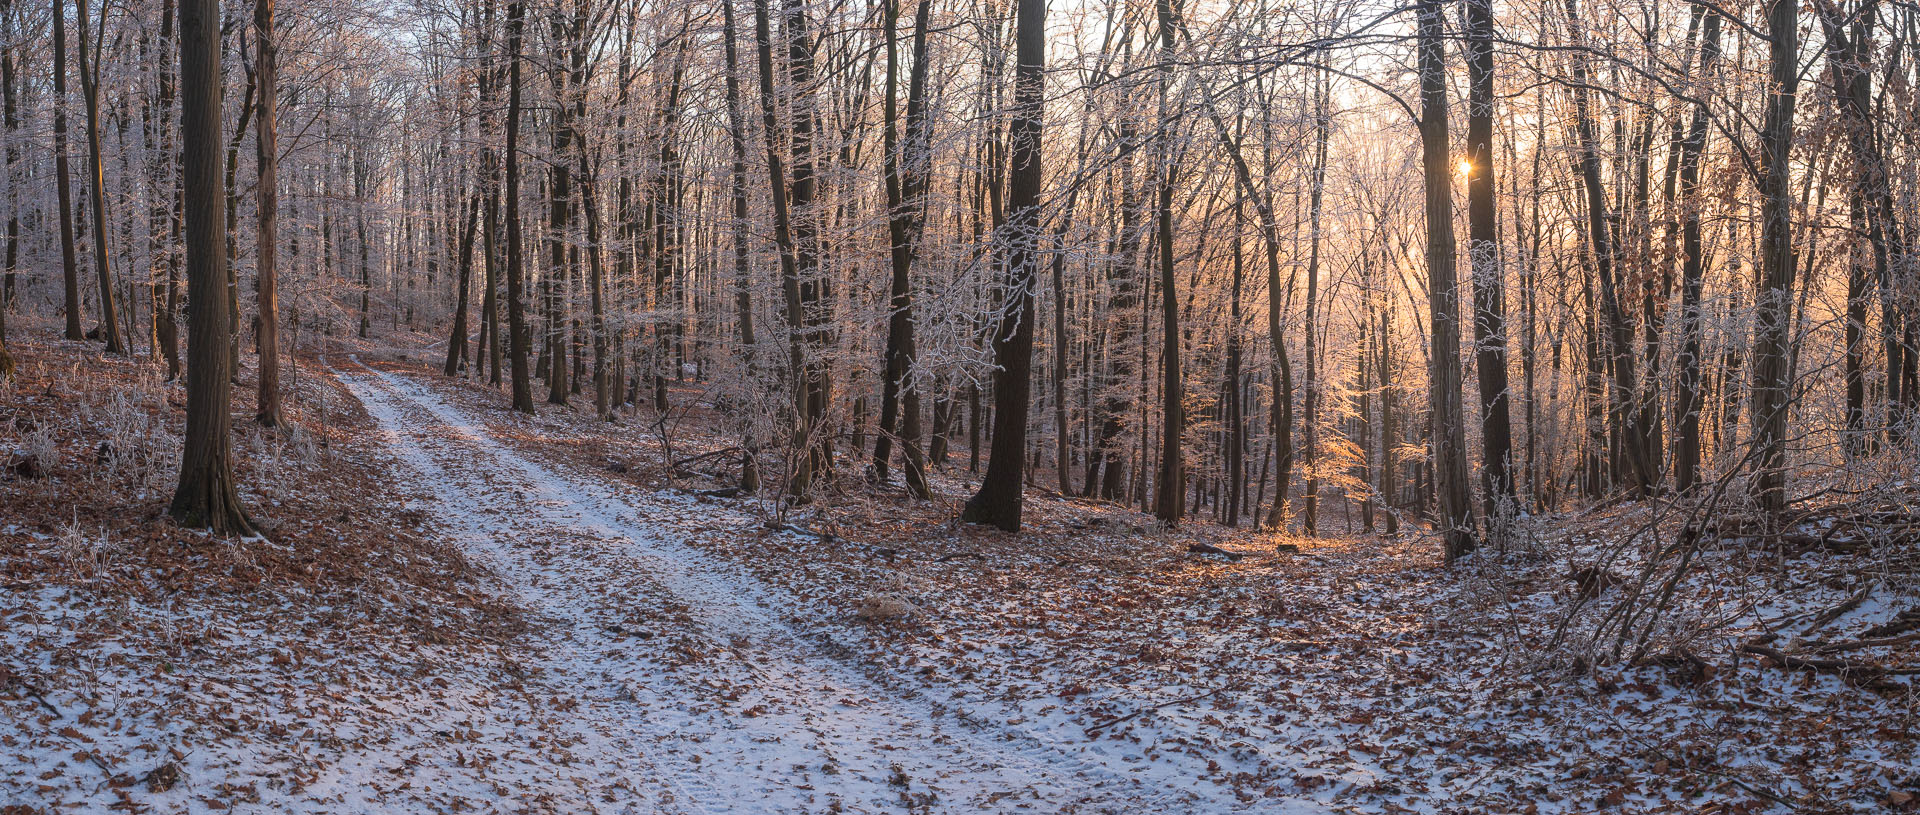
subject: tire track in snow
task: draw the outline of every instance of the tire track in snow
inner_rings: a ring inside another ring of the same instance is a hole
[[[627,505],[603,484],[565,477],[512,451],[427,388],[406,378],[366,367],[340,376],[369,409],[398,456],[413,466],[439,503],[437,513],[466,547],[499,572],[532,610],[555,621],[543,646],[549,676],[583,698],[599,746],[618,753],[621,741],[653,739],[647,761],[614,755],[611,772],[662,776],[628,782],[664,784],[667,805],[697,813],[748,811],[954,812],[1029,811],[1063,812],[1194,811],[1195,799],[1091,762],[1076,753],[972,715],[941,718],[918,690],[852,666],[785,626],[775,610],[791,607],[770,588],[703,567],[699,552],[668,540],[649,523],[631,520]],[[603,600],[644,583],[686,605],[722,665],[667,669],[605,635]],[[717,693],[732,705],[701,702]]]

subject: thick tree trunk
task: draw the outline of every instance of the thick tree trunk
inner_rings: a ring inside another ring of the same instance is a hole
[[[222,241],[225,216],[220,163],[221,93],[219,38],[220,21],[217,0],[180,0],[181,101],[186,211],[186,248],[189,294],[189,335],[187,377],[187,422],[179,481],[170,506],[170,515],[183,526],[207,528],[220,535],[250,535],[254,530],[239,502],[231,460],[230,371],[228,302],[222,289],[228,283]]]
[[[1309,537],[1317,534],[1320,484],[1318,456],[1319,452],[1320,354],[1317,345],[1319,320],[1318,311],[1321,252],[1321,230],[1330,125],[1327,108],[1327,83],[1323,74],[1316,72],[1314,76],[1314,138],[1308,187],[1308,261],[1306,267],[1305,327],[1305,374],[1301,424],[1303,440],[1302,451],[1306,473],[1301,517],[1303,533]]]
[[[1173,199],[1175,178],[1172,104],[1173,64],[1176,22],[1171,0],[1156,0],[1161,52],[1160,118],[1155,154],[1158,195],[1156,236],[1159,255],[1163,343],[1163,422],[1155,515],[1163,524],[1174,525],[1182,518],[1185,477],[1183,443],[1185,424],[1181,357],[1180,310],[1176,292]]]
[[[590,320],[589,331],[592,338],[592,370],[596,415],[603,422],[613,421],[613,395],[610,388],[608,361],[608,338],[605,296],[606,276],[597,193],[597,180],[588,162],[586,151],[582,149],[579,156],[582,185],[581,193],[586,229],[589,278]]]
[[[813,472],[810,451],[813,424],[809,409],[806,350],[802,340],[806,328],[799,265],[796,251],[788,176],[776,136],[780,131],[776,102],[769,0],[755,0],[755,29],[763,130],[774,215],[775,240],[780,256],[784,314],[788,330],[788,377],[793,389],[793,422],[787,491],[796,496],[805,496],[811,487]]]
[[[459,268],[457,282],[457,296],[452,330],[449,338],[447,359],[443,368],[444,375],[451,376],[457,375],[467,363],[468,343],[469,303],[471,299],[472,255],[478,226],[481,203],[480,193],[475,192],[465,207],[468,213],[460,241],[458,251]]]
[[[1129,115],[1118,124],[1121,155],[1117,157],[1114,170],[1120,176],[1118,257],[1109,263],[1106,310],[1108,321],[1106,380],[1101,422],[1093,455],[1102,461],[1098,495],[1109,501],[1123,500],[1128,479],[1128,458],[1122,437],[1134,405],[1130,389],[1134,378],[1135,360],[1131,357],[1136,331],[1134,312],[1138,310],[1142,232],[1140,196],[1137,191],[1132,160],[1137,134]],[[1091,494],[1096,473],[1090,471],[1088,489]]]
[[[1750,423],[1757,454],[1751,493],[1769,519],[1778,519],[1786,507],[1787,425],[1790,391],[1789,342],[1792,325],[1792,286],[1797,262],[1793,242],[1790,152],[1793,140],[1793,120],[1798,82],[1798,3],[1793,0],[1769,0],[1767,15],[1769,49],[1766,112],[1760,139],[1761,177],[1758,182],[1761,199],[1760,279],[1756,301]]]
[[[732,222],[730,226],[732,245],[737,325],[748,383],[758,382],[759,362],[754,326],[752,296],[753,283],[748,236],[750,213],[747,186],[747,126],[738,55],[734,0],[721,0],[723,8],[728,115],[731,162],[729,174]],[[742,491],[750,493],[759,490],[761,477],[758,459],[758,440],[750,427],[743,427],[741,467],[739,485]]]
[[[1451,169],[1447,131],[1448,108],[1444,59],[1444,25],[1439,0],[1420,0],[1418,7],[1418,55],[1422,108],[1421,129],[1426,193],[1427,253],[1431,323],[1430,387],[1434,481],[1440,507],[1439,526],[1445,537],[1445,555],[1449,562],[1471,553],[1477,545],[1466,456],[1460,358],[1460,312],[1452,216]]]
[[[15,296],[20,230],[18,180],[14,177],[20,151],[14,139],[19,127],[19,106],[16,88],[17,74],[12,48],[0,46],[0,127],[0,138],[5,141],[4,175],[0,175],[0,184],[6,185],[8,213],[3,258],[4,265],[0,267],[0,376],[10,375],[12,360],[6,349],[6,320]],[[0,19],[10,19],[12,0],[0,0]],[[0,36],[11,36],[9,27]]]
[[[518,135],[521,112],[523,31],[525,10],[523,0],[515,0],[508,5],[507,21],[509,90],[505,129],[505,170],[504,211],[507,263],[507,311],[509,334],[512,399],[514,410],[527,414],[535,413],[528,367],[530,339],[525,311],[524,253],[519,205],[519,168]]]
[[[1006,227],[1000,231],[1006,250],[1004,315],[993,335],[994,358],[998,367],[994,374],[993,450],[979,491],[967,502],[962,518],[968,522],[990,524],[1007,531],[1019,531],[1022,512],[1022,477],[1029,405],[1034,313],[1032,286],[1038,261],[1039,200],[1044,174],[1041,139],[1044,102],[1045,0],[1017,0],[1016,73],[1010,125],[1011,159]]]
[[[909,491],[919,498],[931,497],[918,444],[920,426],[918,389],[905,381],[910,374],[916,349],[911,274],[924,206],[923,198],[929,148],[926,142],[925,105],[924,99],[928,60],[927,45],[931,0],[920,0],[913,37],[913,64],[909,81],[905,143],[900,145],[897,127],[899,61],[897,27],[900,0],[887,0],[885,15],[888,64],[886,81],[884,149],[891,269],[888,336],[883,374],[881,415],[872,464],[876,478],[883,483],[887,480],[893,440],[897,435],[903,448],[905,477]]]
[[[1494,66],[1492,0],[1466,0],[1469,95],[1466,160],[1469,227],[1469,260],[1475,307],[1474,331],[1483,441],[1482,485],[1488,532],[1498,545],[1504,545],[1506,518],[1518,511],[1513,466],[1504,299],[1504,273],[1498,236],[1493,149]]]

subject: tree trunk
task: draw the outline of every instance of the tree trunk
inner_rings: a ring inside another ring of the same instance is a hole
[[[1314,141],[1308,185],[1308,253],[1305,307],[1305,353],[1306,371],[1302,409],[1303,458],[1306,470],[1306,481],[1301,516],[1303,533],[1308,536],[1316,536],[1320,485],[1318,453],[1319,449],[1320,355],[1317,345],[1319,320],[1318,311],[1322,220],[1328,143],[1330,135],[1326,97],[1328,90],[1324,74],[1316,72],[1314,76]]]
[[[14,176],[20,153],[15,141],[15,135],[19,128],[16,67],[11,47],[0,46],[0,127],[0,139],[5,141],[4,175],[0,175],[0,183],[6,184],[8,213],[5,239],[6,243],[0,275],[0,376],[11,375],[12,360],[6,349],[6,317],[14,299],[20,238],[18,181]],[[11,10],[12,0],[0,0],[0,19],[11,19],[6,16]],[[12,36],[10,26],[0,36]]]
[[[798,260],[796,256],[790,193],[785,165],[781,157],[776,135],[780,132],[775,92],[769,0],[755,0],[755,27],[762,116],[775,225],[775,240],[780,256],[784,314],[789,333],[788,346],[789,381],[794,389],[793,404],[794,415],[788,492],[796,496],[806,496],[812,484],[812,457],[808,454],[813,428],[809,411],[806,352],[802,339],[805,327]]]
[[[1493,149],[1494,66],[1492,0],[1467,0],[1466,7],[1469,96],[1466,163],[1468,200],[1470,277],[1476,306],[1474,329],[1482,425],[1484,513],[1490,535],[1498,545],[1505,545],[1506,518],[1518,511],[1513,466],[1504,299],[1504,274],[1498,240]]]
[[[180,0],[180,35],[182,123],[186,212],[186,245],[189,298],[189,334],[187,380],[187,422],[179,481],[168,512],[181,525],[207,528],[219,535],[252,535],[253,527],[239,503],[231,461],[230,371],[228,303],[222,288],[228,283],[222,241],[225,219],[220,160],[221,96],[219,37],[220,20],[217,0]]]
[[[735,304],[740,342],[748,382],[757,382],[758,356],[753,317],[752,292],[753,283],[748,238],[750,214],[746,177],[747,169],[747,128],[737,49],[737,29],[733,0],[721,0],[723,8],[728,115],[731,162],[729,179],[733,220],[731,230],[735,285]],[[759,490],[761,478],[758,460],[758,442],[748,420],[742,430],[742,453],[739,485],[742,491],[750,493]]]
[[[275,0],[256,0],[254,14],[257,42],[258,121],[256,128],[258,235],[256,241],[256,294],[258,315],[257,348],[259,359],[257,407],[257,420],[262,426],[273,427],[282,424],[282,408],[279,378],[276,262],[278,201],[277,174],[277,41],[275,27]]]
[[[95,269],[100,289],[100,312],[107,353],[125,354],[126,348],[116,310],[110,259],[100,128],[99,83],[99,39],[105,30],[104,8],[98,30],[92,33],[93,44],[90,49],[90,0],[76,0],[78,50],[84,103],[87,117],[87,136],[89,156],[89,209],[91,217]]]
[[[1675,488],[1682,493],[1692,492],[1698,482],[1702,449],[1701,432],[1701,344],[1702,322],[1701,305],[1704,268],[1700,205],[1698,198],[1700,161],[1706,145],[1710,114],[1703,98],[1695,107],[1684,139],[1678,175],[1682,227],[1682,344],[1676,386],[1675,409],[1680,418],[1674,455]],[[1703,29],[1698,81],[1709,82],[1716,72],[1720,56],[1721,19],[1718,12],[1708,12]]]
[[[458,250],[459,260],[459,270],[457,282],[457,298],[452,330],[449,340],[447,357],[443,370],[444,375],[453,376],[459,373],[467,363],[469,302],[471,298],[472,256],[478,226],[481,197],[480,193],[475,192],[466,206],[468,213]]]
[[[71,192],[66,87],[67,73],[65,17],[64,0],[53,0],[53,79],[54,109],[53,124],[57,198],[59,217],[64,290],[65,340],[83,341],[85,334],[82,324],[82,304],[77,267],[75,230]]]
[[[504,200],[507,253],[507,307],[513,404],[516,411],[532,415],[535,411],[532,395],[527,356],[531,340],[526,317],[522,231],[519,209],[519,169],[518,134],[521,112],[522,68],[522,45],[525,9],[523,0],[515,0],[508,5],[507,28],[509,63],[509,95],[505,127],[505,183]]]
[[[1451,171],[1447,128],[1448,108],[1444,59],[1444,25],[1439,0],[1420,0],[1418,7],[1418,60],[1422,103],[1421,126],[1426,193],[1425,202],[1432,350],[1430,368],[1430,386],[1434,480],[1440,506],[1439,526],[1444,535],[1446,559],[1451,562],[1472,552],[1476,546],[1476,529],[1472,511],[1466,454],[1462,397],[1462,374],[1459,356],[1460,320],[1452,214]]]
[[[905,144],[900,145],[897,128],[899,58],[897,28],[899,0],[888,0],[885,11],[887,62],[883,159],[887,195],[891,269],[888,336],[883,374],[881,416],[872,462],[876,479],[883,483],[887,480],[893,440],[896,436],[901,440],[908,490],[918,498],[930,497],[918,441],[920,427],[918,389],[907,382],[916,349],[911,276],[924,206],[923,196],[928,161],[924,101],[928,57],[926,48],[931,9],[931,0],[921,0],[916,13],[913,47],[914,62],[909,81]],[[907,415],[902,422],[899,415],[903,408]]]
[[[1612,385],[1606,399],[1611,425],[1621,442],[1615,446],[1615,471],[1625,476],[1637,494],[1645,494],[1653,488],[1659,475],[1646,455],[1648,430],[1636,405],[1639,397],[1635,363],[1632,353],[1633,332],[1620,303],[1619,259],[1610,222],[1613,217],[1601,171],[1601,158],[1596,139],[1589,89],[1591,80],[1577,0],[1565,0],[1566,21],[1575,46],[1571,53],[1579,172],[1586,195],[1590,246],[1599,285],[1601,315],[1605,321],[1605,348],[1611,353]]]
[[[1791,375],[1788,364],[1792,301],[1791,294],[1796,262],[1793,244],[1790,154],[1798,77],[1798,4],[1792,0],[1768,0],[1769,62],[1765,121],[1760,140],[1761,176],[1758,183],[1761,198],[1760,283],[1755,308],[1750,424],[1757,453],[1751,493],[1768,519],[1777,520],[1786,508],[1786,449]]]
[[[1159,98],[1160,108],[1155,155],[1158,192],[1156,237],[1159,251],[1163,342],[1163,422],[1156,505],[1156,518],[1167,525],[1177,524],[1183,513],[1184,473],[1183,440],[1185,426],[1179,318],[1175,273],[1173,194],[1176,172],[1174,164],[1172,98],[1175,19],[1171,0],[1156,0],[1161,53]]]
[[[1016,71],[1010,126],[1010,162],[1007,227],[1001,232],[1006,248],[1004,318],[993,334],[994,359],[998,367],[993,376],[995,406],[991,457],[979,490],[967,503],[962,518],[968,522],[990,524],[1007,531],[1019,531],[1022,511],[1022,477],[1029,405],[1034,313],[1032,286],[1038,260],[1039,199],[1044,175],[1041,138],[1044,109],[1045,0],[1017,0]]]

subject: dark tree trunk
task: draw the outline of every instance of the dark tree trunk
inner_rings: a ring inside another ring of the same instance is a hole
[[[448,353],[443,372],[446,376],[455,376],[467,365],[469,302],[471,298],[472,254],[478,227],[481,198],[479,193],[475,193],[465,207],[468,213],[458,249],[459,267],[457,282],[457,299],[452,330],[449,338]]]
[[[808,389],[806,383],[806,355],[802,337],[805,327],[798,261],[796,257],[788,176],[776,136],[780,131],[776,102],[769,0],[755,0],[755,30],[762,119],[771,197],[774,211],[775,240],[780,256],[784,316],[788,331],[788,378],[794,392],[788,492],[797,496],[806,496],[812,481],[811,456],[807,454],[813,429],[808,409]]]
[[[907,383],[915,353],[911,273],[924,205],[923,198],[928,160],[924,99],[928,57],[926,49],[931,10],[931,0],[921,0],[916,12],[913,39],[913,64],[909,81],[905,143],[900,145],[897,131],[899,70],[897,24],[899,0],[888,0],[885,12],[888,61],[885,104],[884,157],[892,269],[886,358],[883,372],[881,416],[872,462],[876,478],[883,483],[887,480],[893,439],[901,439],[907,488],[917,497],[930,498],[923,457],[918,448],[920,425],[918,389]]]
[[[1793,140],[1793,121],[1798,81],[1798,4],[1792,0],[1770,0],[1767,14],[1769,49],[1766,114],[1760,140],[1761,176],[1759,182],[1761,205],[1760,273],[1755,312],[1750,423],[1757,454],[1751,492],[1768,518],[1777,520],[1785,510],[1787,425],[1790,392],[1789,343],[1791,330],[1792,290],[1796,259],[1793,243],[1790,151]]]
[[[1681,216],[1682,262],[1682,342],[1676,386],[1675,409],[1680,419],[1674,455],[1675,488],[1684,494],[1692,491],[1697,484],[1702,450],[1701,431],[1701,343],[1702,323],[1701,304],[1704,269],[1700,205],[1698,199],[1700,161],[1706,145],[1710,114],[1704,100],[1695,105],[1683,143],[1678,175]],[[1707,12],[1703,30],[1698,80],[1707,83],[1715,74],[1720,56],[1721,16],[1716,12]]]
[[[1319,446],[1320,362],[1317,345],[1321,236],[1328,142],[1330,137],[1326,96],[1328,89],[1324,74],[1316,72],[1314,76],[1314,134],[1308,192],[1308,253],[1305,307],[1305,377],[1302,410],[1303,457],[1306,470],[1306,481],[1302,504],[1302,532],[1309,537],[1317,534],[1320,483],[1318,463]]]
[[[1171,112],[1176,19],[1171,0],[1156,0],[1161,52],[1160,120],[1155,155],[1158,192],[1156,232],[1161,279],[1164,382],[1163,387],[1163,423],[1155,516],[1165,524],[1174,525],[1182,518],[1185,476],[1182,444],[1185,426],[1179,316],[1175,274],[1173,191],[1176,176],[1173,141],[1175,123]]]
[[[189,334],[187,380],[187,422],[179,481],[168,512],[181,525],[207,528],[220,535],[251,535],[254,529],[239,502],[231,460],[230,371],[228,302],[222,289],[228,283],[222,237],[225,219],[220,160],[221,92],[219,37],[220,21],[217,0],[182,0],[180,7],[181,102],[186,212],[186,247],[189,296]]]
[[[258,380],[256,420],[263,426],[274,427],[282,423],[282,404],[279,381],[278,316],[276,269],[278,203],[277,172],[278,162],[277,129],[277,41],[275,29],[275,0],[256,0],[254,14],[257,43],[258,122],[256,126],[256,154],[258,167],[256,272]]]
[[[1472,552],[1476,546],[1476,531],[1471,502],[1462,405],[1462,374],[1459,356],[1460,318],[1453,224],[1447,121],[1448,111],[1444,57],[1444,25],[1439,0],[1420,0],[1418,7],[1418,55],[1422,108],[1421,128],[1426,195],[1427,253],[1431,318],[1431,343],[1430,386],[1434,482],[1440,507],[1439,526],[1445,537],[1445,557],[1450,562]]]
[[[757,381],[759,359],[753,321],[752,288],[753,283],[748,238],[750,215],[747,187],[747,129],[738,55],[734,0],[721,0],[723,8],[729,136],[732,163],[730,167],[731,229],[735,293],[738,328],[748,381]],[[740,488],[749,493],[759,490],[761,478],[758,460],[758,443],[750,429],[743,431]]]
[[[7,203],[9,207],[5,238],[6,242],[0,276],[0,376],[11,375],[12,360],[6,349],[6,318],[14,300],[20,238],[18,181],[14,176],[20,153],[14,138],[19,127],[16,66],[11,47],[0,47],[0,132],[0,139],[5,139],[4,175],[0,175],[0,180],[9,190]],[[0,0],[0,18],[11,11],[12,0]],[[0,36],[11,36],[11,29],[0,32]]]
[[[57,197],[64,289],[65,339],[78,341],[86,336],[82,324],[82,302],[79,285],[71,191],[67,107],[67,72],[65,15],[64,0],[53,0],[53,82],[54,106],[53,127]]]
[[[76,0],[78,36],[78,56],[86,115],[89,167],[89,210],[92,222],[94,264],[100,291],[101,326],[107,353],[125,354],[126,347],[116,309],[109,249],[108,215],[106,207],[100,126],[99,83],[100,63],[99,38],[105,31],[104,8],[98,29],[90,33],[90,0]]]
[[[1505,537],[1504,519],[1517,511],[1512,450],[1504,297],[1504,274],[1498,240],[1493,149],[1494,68],[1492,0],[1469,0],[1466,4],[1469,103],[1467,121],[1467,151],[1470,278],[1476,307],[1474,328],[1480,401],[1482,411],[1484,512],[1490,536],[1500,545]]]
[[[521,109],[524,2],[516,0],[508,5],[507,21],[509,90],[505,129],[505,187],[504,196],[507,266],[507,301],[513,406],[515,410],[527,414],[535,413],[528,367],[528,354],[530,339],[525,311],[524,261],[519,206],[519,181],[518,131]]]
[[[1016,71],[1010,126],[1010,169],[1006,228],[1000,232],[1006,247],[1004,318],[993,334],[994,358],[998,367],[993,376],[995,406],[992,454],[979,490],[967,503],[962,518],[968,522],[990,524],[1007,531],[1019,531],[1022,511],[1022,477],[1029,405],[1034,313],[1032,283],[1038,262],[1039,200],[1044,174],[1041,137],[1044,102],[1045,0],[1017,0]]]

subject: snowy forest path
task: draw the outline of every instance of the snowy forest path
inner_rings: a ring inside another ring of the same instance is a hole
[[[715,568],[599,480],[558,471],[515,452],[419,381],[362,366],[356,358],[338,374],[377,422],[384,440],[432,504],[438,530],[502,578],[506,589],[537,621],[528,641],[545,687],[579,700],[572,752],[592,765],[572,767],[608,812],[1121,812],[1145,807],[1182,812],[1194,804],[1185,794],[1083,757],[1079,751],[947,710],[913,688],[879,681],[792,629],[781,617],[797,608],[768,585]]]

